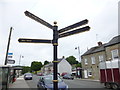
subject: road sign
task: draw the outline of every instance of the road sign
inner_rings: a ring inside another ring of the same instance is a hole
[[[39,39],[30,39],[20,38],[18,41],[22,43],[52,43],[52,40]]]
[[[8,59],[7,62],[9,64],[14,64],[15,62],[15,60]]]
[[[7,58],[12,58],[11,54],[10,56],[7,56]]]
[[[8,53],[8,55],[13,55],[13,53]]]
[[[87,31],[91,28],[88,26],[87,26],[79,29],[78,29],[68,32],[60,34],[59,37],[60,38],[72,35],[82,32]]]
[[[53,26],[47,22],[38,17],[31,13],[27,11],[23,12],[25,13],[25,15],[38,22],[46,26],[51,29],[53,29]]]
[[[84,25],[88,23],[88,20],[86,19],[84,20],[79,22],[69,26],[59,30],[58,32],[61,33],[69,30],[80,26],[83,25]]]

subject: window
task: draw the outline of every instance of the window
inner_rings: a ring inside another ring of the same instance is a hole
[[[95,64],[95,57],[91,57],[92,64]]]
[[[85,65],[89,64],[88,63],[87,59],[85,59]]]
[[[103,55],[99,55],[99,62],[105,61],[104,60],[104,59]]]
[[[92,69],[88,69],[88,76],[92,76]]]
[[[113,50],[111,51],[112,57],[113,60],[118,58],[119,57],[118,54],[118,49]]]

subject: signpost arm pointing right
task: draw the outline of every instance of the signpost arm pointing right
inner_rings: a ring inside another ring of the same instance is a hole
[[[84,25],[88,23],[88,20],[86,19],[84,20],[79,22],[72,25],[71,25],[59,30],[59,33],[65,32],[74,28]]]

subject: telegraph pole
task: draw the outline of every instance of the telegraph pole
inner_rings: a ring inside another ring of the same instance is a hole
[[[80,51],[79,45],[78,47],[74,48],[77,49],[78,49],[79,61],[80,62],[81,62]]]
[[[10,29],[10,31],[8,41],[6,54],[5,61],[4,65],[7,65],[7,58],[9,49],[11,37],[12,30],[12,26]]]

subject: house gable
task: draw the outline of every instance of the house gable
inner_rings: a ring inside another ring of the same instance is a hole
[[[59,62],[58,67],[58,73],[60,73],[60,74],[64,72],[71,73],[72,71],[72,67],[67,60],[63,59]]]

